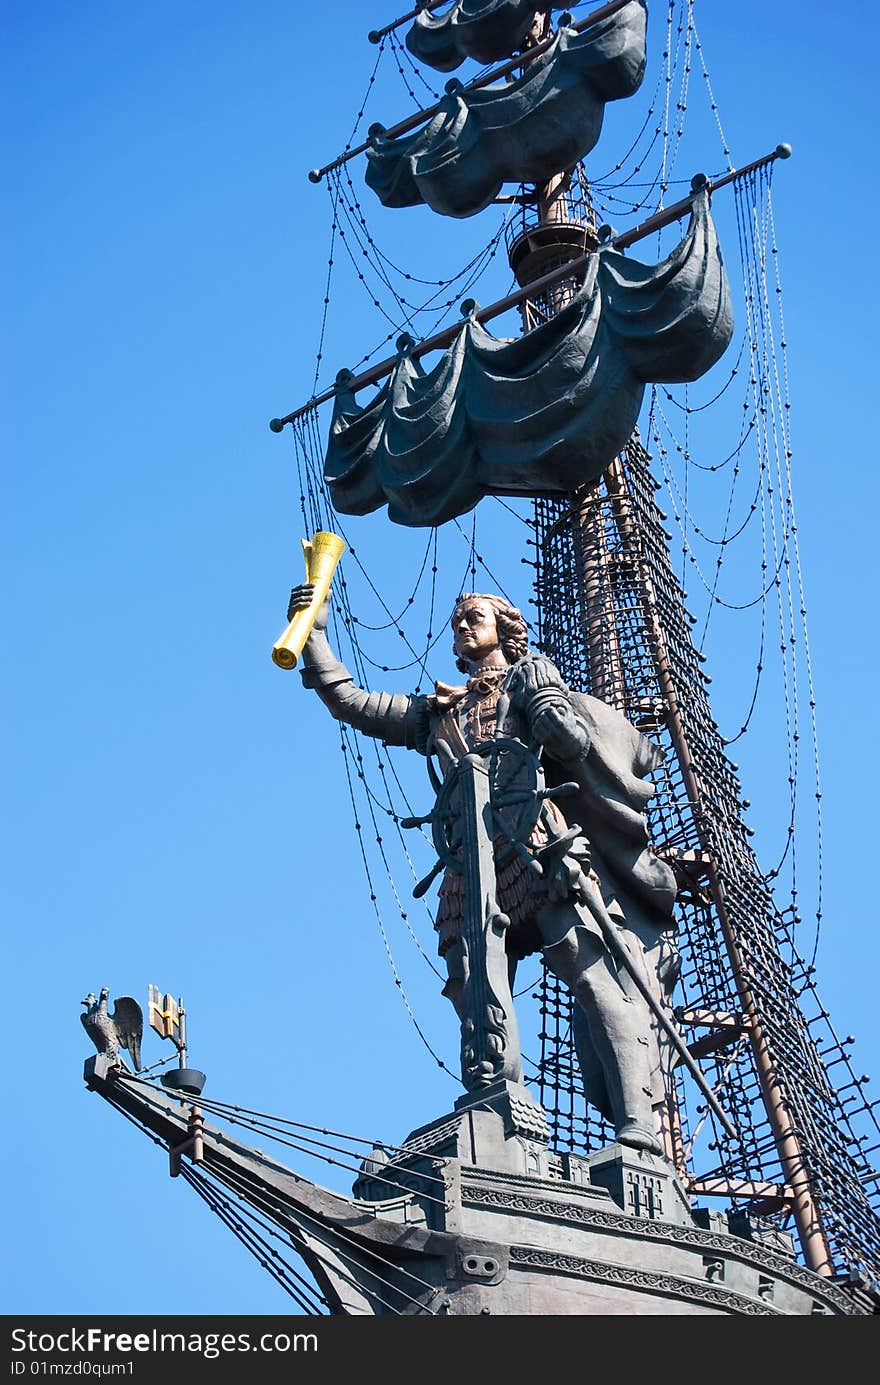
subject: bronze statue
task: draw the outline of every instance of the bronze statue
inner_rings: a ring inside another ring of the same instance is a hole
[[[569,690],[551,660],[528,650],[526,625],[519,611],[499,596],[470,593],[459,598],[452,616],[453,648],[459,670],[469,676],[462,687],[437,683],[431,695],[390,694],[359,689],[332,651],[325,633],[330,601],[324,603],[303,651],[302,681],[317,692],[334,717],[370,736],[426,754],[444,811],[450,810],[449,777],[488,754],[496,768],[485,802],[492,811],[461,816],[473,836],[483,818],[493,823],[486,840],[495,870],[486,915],[488,933],[502,936],[510,987],[490,986],[488,1012],[499,1020],[488,1040],[489,1061],[504,1048],[513,976],[519,960],[540,950],[550,970],[565,982],[574,997],[574,1036],[588,1100],[612,1123],[620,1143],[661,1153],[654,1108],[661,1104],[656,1015],[674,971],[673,872],[649,847],[643,810],[655,787],[645,776],[659,764],[659,751],[621,714],[595,698]],[[473,1030],[472,963],[463,925],[467,904],[467,879],[474,881],[447,851],[435,925],[448,976],[444,991],[457,1010],[465,1036]],[[516,1066],[502,1056],[467,1070],[465,1084],[477,1088],[498,1075],[518,1078]],[[287,618],[311,604],[314,587],[308,582],[293,588]],[[664,958],[665,975],[645,960],[645,951]],[[466,854],[468,828],[449,834]],[[522,804],[534,804],[522,829]]]
[[[143,1012],[138,1002],[131,996],[117,997],[112,1015],[108,1011],[109,987],[103,987],[98,998],[92,992],[80,1002],[87,1008],[80,1016],[83,1025],[100,1054],[105,1054],[112,1063],[126,1069],[119,1050],[124,1049],[130,1053],[135,1071],[139,1071],[141,1066],[141,1048],[143,1033]]]

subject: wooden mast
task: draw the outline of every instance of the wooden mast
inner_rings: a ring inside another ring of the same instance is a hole
[[[571,494],[572,529],[583,609],[583,633],[592,694],[622,711],[625,703],[625,670],[617,628],[603,502],[610,499],[614,520],[631,562],[639,562],[639,545],[634,540],[632,516],[628,509],[625,470],[618,456],[600,480]],[[742,1004],[743,1023],[752,1051],[763,1100],[774,1137],[806,1262],[818,1275],[829,1276],[833,1270],[831,1253],[813,1193],[803,1148],[787,1111],[784,1084],[762,1024],[758,1003],[738,941],[718,870],[709,851],[706,869],[735,984]],[[574,263],[565,277],[565,229],[576,225],[567,194],[571,173],[557,172],[534,191],[538,222],[531,230],[530,254],[515,256],[526,233],[511,245],[511,265],[521,286],[555,277],[543,289],[540,315],[528,296],[521,305],[524,332],[561,309],[575,293]],[[666,707],[666,723],[699,832],[701,825],[702,789],[693,767],[693,756],[679,710],[679,700],[658,603],[647,571],[641,571],[638,586],[645,595],[645,619],[658,682]],[[661,1133],[669,1160],[681,1169],[683,1158],[681,1121],[671,1083],[660,1115]],[[569,261],[586,259],[597,243],[594,223],[585,223],[580,257],[576,254],[577,236],[568,235]],[[546,44],[551,15],[539,15],[526,42]],[[644,235],[667,222],[668,212],[661,211],[638,228]],[[555,263],[548,263],[547,245],[555,245]],[[779,145],[773,157],[787,157],[788,147]]]

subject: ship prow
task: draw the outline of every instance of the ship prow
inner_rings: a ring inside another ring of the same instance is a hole
[[[168,1147],[172,1175],[190,1169],[240,1200],[278,1228],[311,1271],[330,1313],[349,1316],[416,1315],[747,1315],[752,1316],[861,1315],[872,1310],[832,1282],[797,1263],[790,1237],[774,1231],[766,1244],[751,1225],[745,1235],[730,1234],[721,1215],[692,1209],[683,1182],[665,1158],[616,1143],[585,1156],[556,1154],[548,1146],[545,1113],[525,1087],[505,1081],[460,1099],[451,1111],[412,1132],[401,1145],[377,1148],[363,1161],[350,1198],[333,1192],[206,1121],[198,1105],[170,1097],[148,1081],[131,1075],[99,1054],[84,1065],[86,1085]]]

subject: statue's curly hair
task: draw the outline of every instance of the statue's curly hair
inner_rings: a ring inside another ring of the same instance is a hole
[[[478,600],[488,603],[494,612],[500,640],[500,647],[509,664],[513,664],[526,655],[528,651],[527,628],[526,622],[519,609],[515,607],[498,595],[472,592],[463,594],[458,598],[452,614],[450,623],[454,625],[457,616],[463,605]],[[469,664],[464,660],[456,656],[456,668],[463,673],[469,673]]]

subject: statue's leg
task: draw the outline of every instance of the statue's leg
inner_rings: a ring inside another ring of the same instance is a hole
[[[606,1111],[611,1115],[617,1139],[624,1144],[658,1153],[662,1152],[654,1127],[647,1036],[650,1023],[643,1004],[625,994],[618,980],[610,957],[600,937],[577,921],[560,940],[545,947],[544,954],[551,970],[569,986],[586,1020],[586,1035],[589,1045],[601,1066],[607,1100]]]
[[[591,1105],[596,1108],[603,1117],[613,1125],[615,1121],[615,1114],[606,1086],[604,1070],[593,1042],[586,1013],[580,1003],[574,1003],[572,1007],[572,1041],[581,1073],[585,1092]]]

